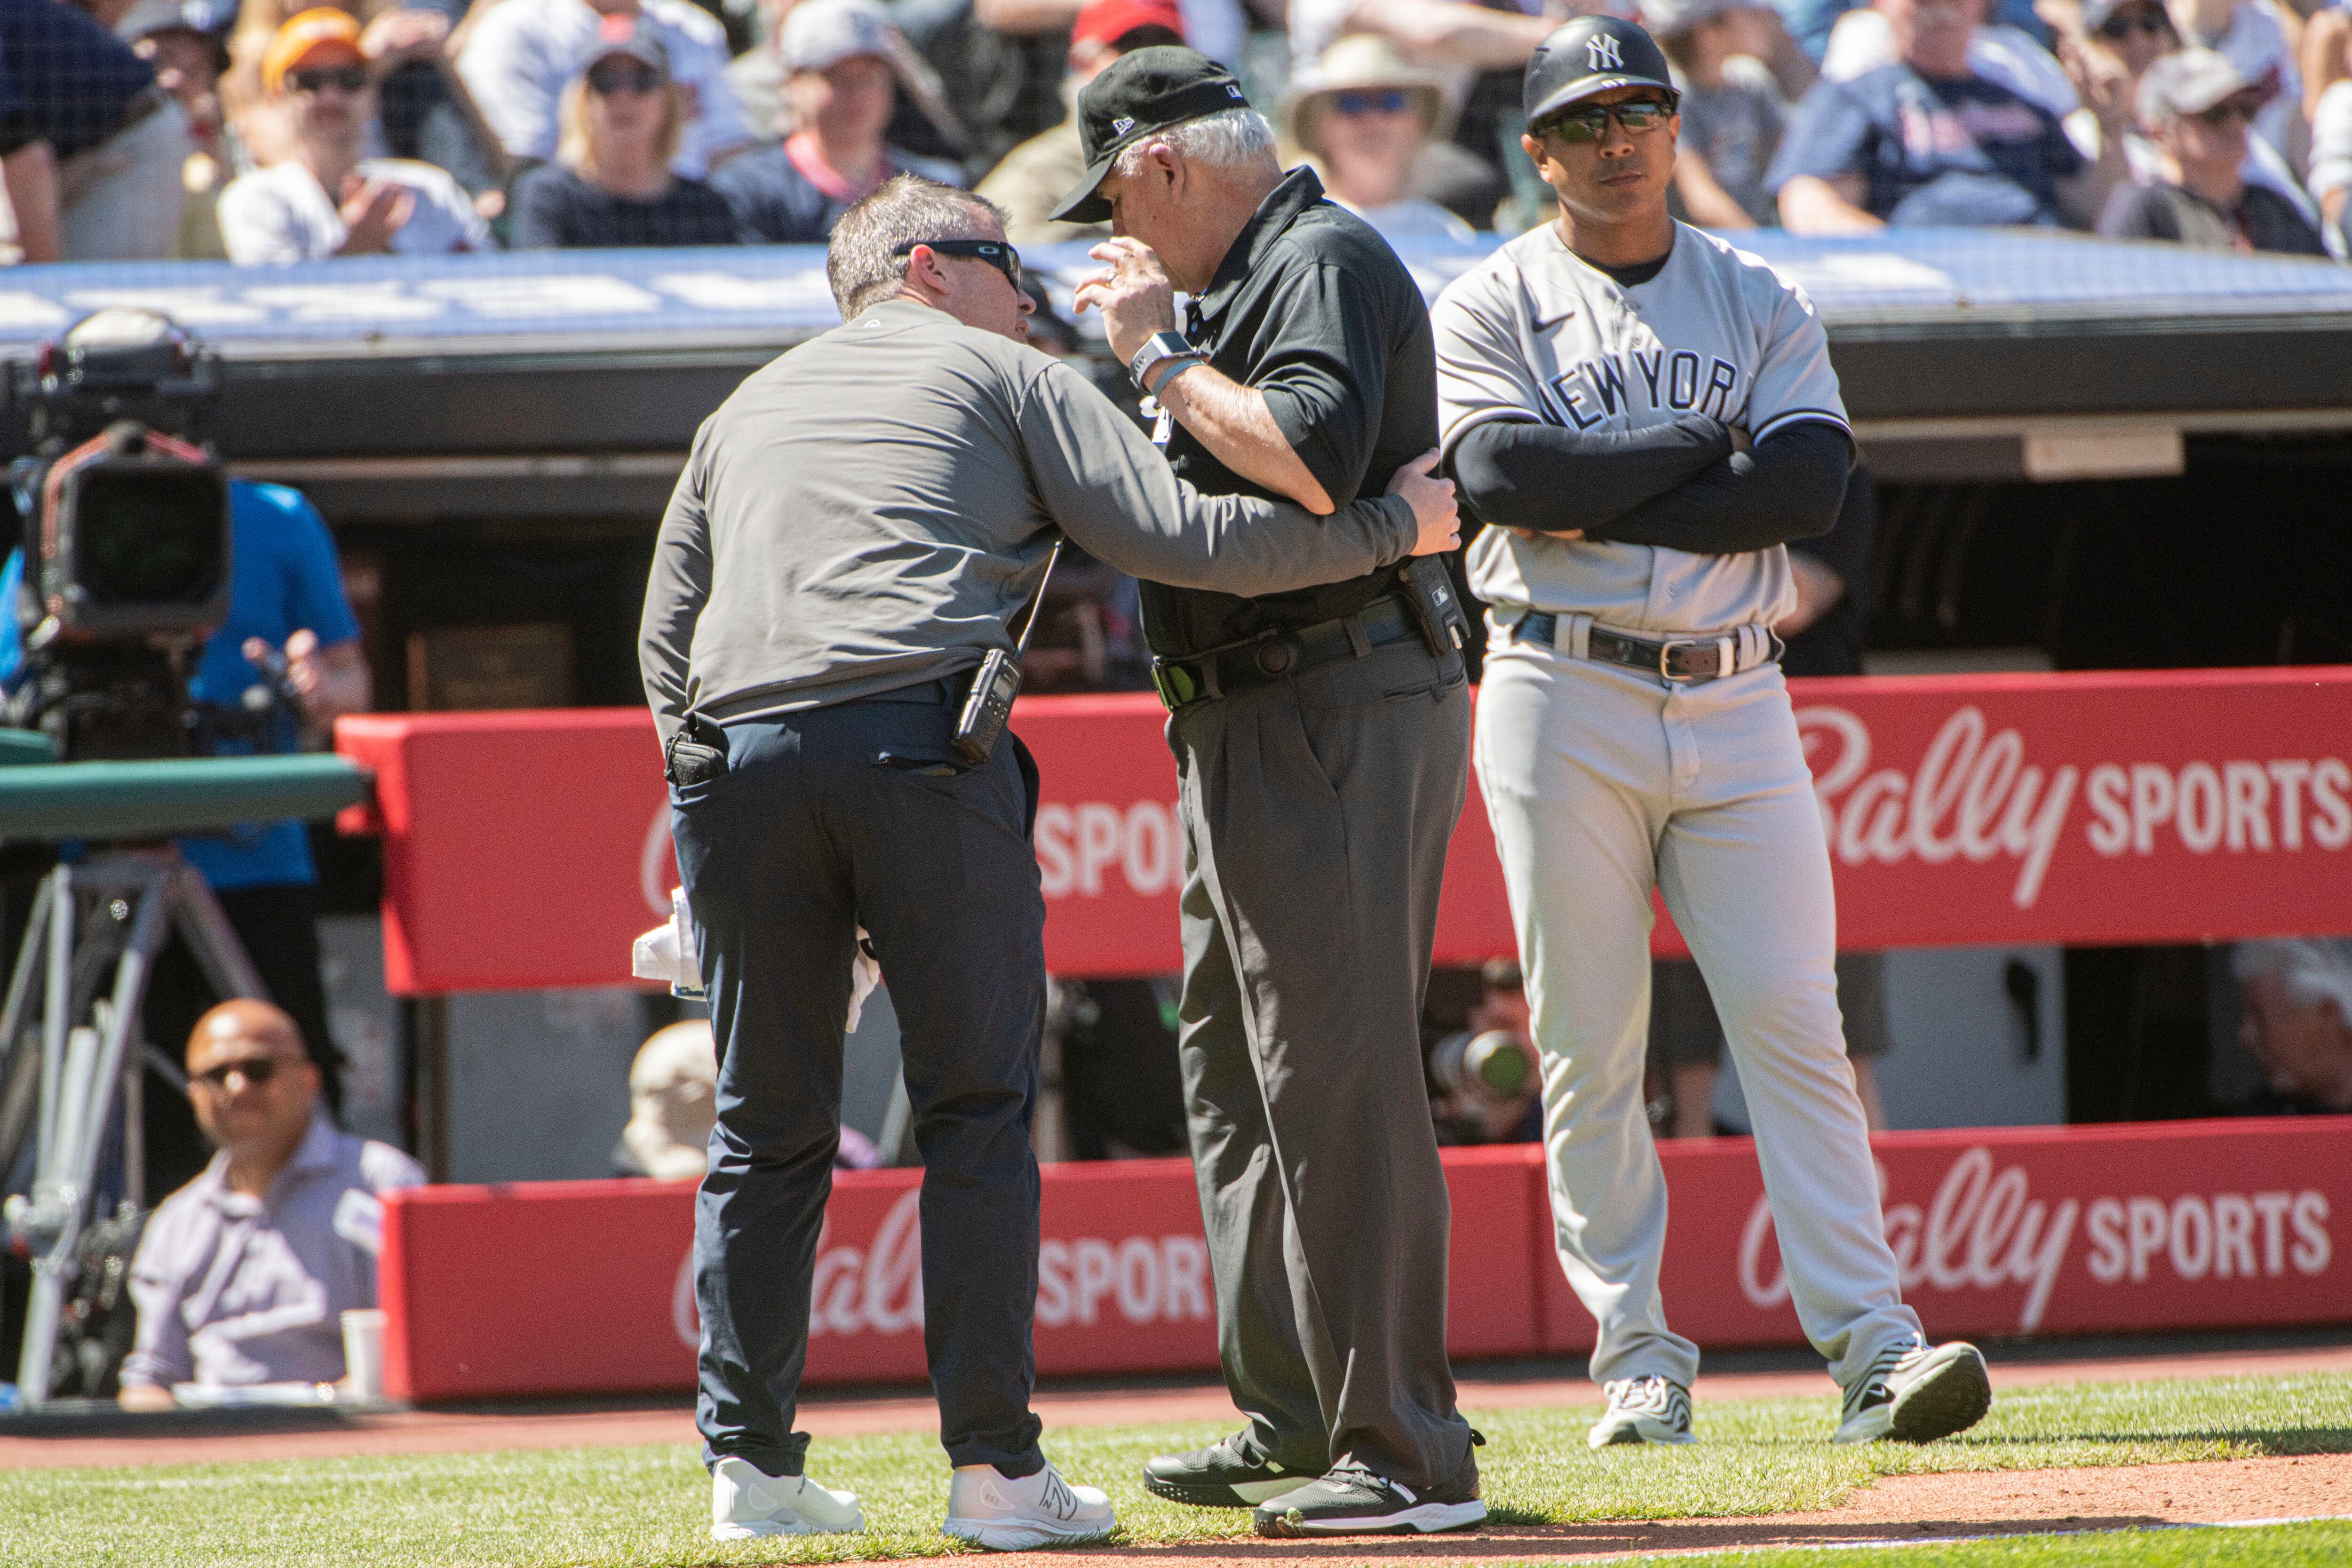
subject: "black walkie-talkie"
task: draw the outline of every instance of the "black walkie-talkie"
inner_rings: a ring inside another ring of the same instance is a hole
[[[952,739],[952,747],[961,759],[974,766],[987,762],[1006,725],[1023,679],[1019,660],[1041,612],[1044,596],[1064,542],[1057,540],[1053,547],[1027,621],[1012,653],[992,649],[980,666],[960,715]]]

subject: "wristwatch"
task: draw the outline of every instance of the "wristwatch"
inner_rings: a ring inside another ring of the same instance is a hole
[[[1130,377],[1138,386],[1142,386],[1146,371],[1159,360],[1179,356],[1200,357],[1200,352],[1180,332],[1164,330],[1151,335],[1129,363]]]

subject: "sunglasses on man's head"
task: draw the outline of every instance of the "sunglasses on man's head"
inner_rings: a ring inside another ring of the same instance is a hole
[[[2250,124],[2259,116],[2260,105],[2249,99],[2239,98],[2227,100],[2192,117],[2212,129],[2223,129],[2233,121]]]
[[[333,68],[293,70],[288,73],[287,79],[299,93],[316,93],[331,85],[349,94],[356,94],[366,87],[368,79],[366,68],[355,64]]]
[[[598,65],[587,73],[586,85],[590,90],[600,97],[618,93],[651,94],[661,86],[661,75],[652,68],[640,62],[614,62]]]
[[[2098,29],[2101,36],[2108,40],[2121,42],[2136,31],[2155,37],[2169,35],[2173,30],[2169,18],[2162,10],[2152,7],[2124,12],[2111,16]]]
[[[1609,121],[1612,119],[1630,134],[1644,132],[1663,125],[1676,110],[1673,99],[1643,98],[1608,105],[1592,105],[1568,110],[1546,121],[1540,130],[1572,144],[1597,142],[1604,137]]]
[[[919,246],[924,246],[941,255],[981,259],[1000,270],[1017,291],[1022,286],[1022,265],[1017,250],[1005,242],[971,239],[905,240],[893,248],[893,257],[906,257]]]
[[[218,1064],[204,1072],[191,1075],[191,1081],[220,1090],[226,1090],[230,1074],[241,1075],[247,1084],[257,1087],[266,1086],[272,1080],[279,1067],[278,1059],[268,1055],[233,1059]]]
[[[1335,110],[1343,116],[1353,117],[1372,113],[1395,114],[1406,111],[1412,105],[1411,94],[1405,89],[1386,89],[1379,91],[1340,91],[1334,96]]]

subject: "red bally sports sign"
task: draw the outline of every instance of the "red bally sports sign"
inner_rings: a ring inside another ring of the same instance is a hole
[[[1936,1337],[2342,1322],[2352,1294],[2352,1117],[2251,1121],[1896,1133],[1877,1138],[1889,1240],[1902,1267],[1905,1293]],[[389,1393],[428,1400],[690,1386],[698,1333],[690,1272],[691,1184],[596,1182],[413,1189],[388,1195],[382,1278]],[[1213,1300],[1192,1174],[1183,1161],[1049,1166],[1045,1170],[1035,1338],[1038,1369],[1048,1374],[1214,1369]],[[1461,1359],[1581,1351],[1593,1329],[1554,1260],[1539,1146],[1445,1151],[1453,1203],[1449,1347]],[[1673,1209],[1662,1282],[1672,1324],[1705,1346],[1801,1343],[1750,1142],[1725,1138],[1662,1145]],[[807,1377],[813,1384],[915,1380],[924,1376],[919,1173],[878,1172],[837,1176],[815,1264]]]
[[[1841,940],[1853,949],[2002,942],[2126,943],[2352,931],[2352,669],[2299,669],[1796,680],[1791,694],[1821,798],[1838,889]],[[630,940],[666,915],[674,865],[651,721],[633,709],[510,713],[359,716],[339,723],[339,749],[376,771],[377,802],[345,825],[385,834],[387,981],[399,994],[626,983]],[[1149,696],[1027,699],[1013,721],[1043,769],[1035,847],[1048,904],[1047,962],[1065,974],[1138,974],[1178,968],[1176,905],[1184,861],[1161,711]],[[1453,843],[1440,916],[1439,961],[1472,963],[1514,946],[1491,835],[1475,789]]]

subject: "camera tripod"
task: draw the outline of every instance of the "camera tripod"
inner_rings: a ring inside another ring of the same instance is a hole
[[[33,1279],[17,1380],[20,1401],[31,1406],[47,1400],[65,1303],[80,1265],[79,1247],[94,1215],[101,1162],[120,1098],[123,1195],[131,1205],[143,1202],[142,1079],[150,1057],[176,1082],[177,1068],[145,1043],[140,1016],[154,963],[173,929],[183,936],[217,995],[268,1000],[268,991],[208,886],[173,847],[98,850],[72,866],[60,861],[39,883],[0,1015],[0,1176],[16,1165],[30,1120],[37,1141],[32,1192],[6,1202],[7,1230],[31,1246]]]

